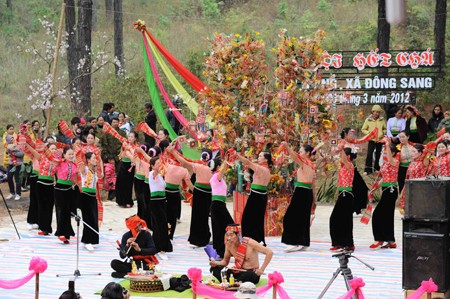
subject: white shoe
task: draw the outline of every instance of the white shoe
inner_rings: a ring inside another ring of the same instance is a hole
[[[17,194],[16,193],[14,200],[16,200],[16,201],[21,199],[21,196]]]
[[[85,248],[89,251],[91,252],[94,251],[94,248],[92,244],[85,244]]]
[[[37,224],[32,224],[31,223],[32,229],[39,229],[39,225]]]
[[[33,224],[27,223],[27,229],[31,231],[33,228]]]
[[[5,198],[8,200],[14,198],[14,194],[11,194],[11,193]]]
[[[158,255],[161,260],[168,260],[168,257],[165,253],[159,252]]]
[[[288,253],[292,252],[301,251],[303,248],[303,246],[299,245],[292,245],[294,246],[290,246],[285,249],[284,252]]]

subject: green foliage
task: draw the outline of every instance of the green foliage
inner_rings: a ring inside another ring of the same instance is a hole
[[[317,202],[334,202],[335,200],[335,195],[337,188],[337,180],[335,176],[336,172],[334,171],[329,178],[325,176],[325,178],[319,187],[316,194],[316,198]]]
[[[331,5],[328,0],[319,0],[318,5],[317,3],[317,8],[319,11],[326,12],[330,12],[331,8]]]
[[[221,18],[221,15],[219,7],[216,1],[214,0],[202,0],[202,6],[203,14],[207,19],[212,20],[217,20]]]

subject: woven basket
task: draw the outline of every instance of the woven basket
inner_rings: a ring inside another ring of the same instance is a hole
[[[139,277],[129,277],[130,283],[130,290],[134,292],[153,292],[164,291],[163,286],[161,280],[157,279],[149,279],[145,277],[140,276],[142,277],[137,276]]]

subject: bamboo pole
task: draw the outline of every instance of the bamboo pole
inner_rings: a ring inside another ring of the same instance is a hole
[[[273,297],[271,298],[276,299],[277,298],[277,294],[275,293],[277,293],[276,288],[276,284],[274,284],[273,287]]]
[[[56,74],[59,55],[59,51],[61,43],[62,37],[62,32],[63,24],[65,16],[65,9],[66,5],[63,1],[62,5],[59,25],[55,51],[54,54],[54,59],[52,67],[52,79],[51,94],[53,94],[55,88]],[[49,131],[52,112],[52,107],[50,106],[48,110],[47,118],[46,127],[44,135],[44,140],[48,135]],[[50,98],[50,105],[51,105],[52,105],[52,101]]]
[[[35,276],[35,299],[38,299],[39,297],[39,273],[36,273]]]

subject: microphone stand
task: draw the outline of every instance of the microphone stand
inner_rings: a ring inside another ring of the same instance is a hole
[[[74,286],[74,281],[79,277],[82,276],[80,271],[79,268],[79,246],[81,238],[80,237],[80,222],[81,222],[88,227],[93,231],[99,235],[99,232],[94,229],[89,225],[84,222],[79,215],[72,212],[71,211],[72,217],[73,215],[77,223],[77,247],[76,252],[77,250],[76,259],[76,268],[73,274],[57,274],[56,277],[58,277],[73,276],[73,280],[70,281],[69,280],[69,285],[72,285],[72,281]],[[97,276],[102,274],[100,273],[92,273],[88,274],[83,274],[83,276]]]

